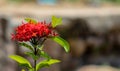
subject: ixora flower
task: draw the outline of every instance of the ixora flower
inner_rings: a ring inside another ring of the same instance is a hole
[[[12,38],[13,40],[22,41],[29,41],[33,38],[37,38],[50,37],[55,36],[58,34],[54,32],[53,27],[52,29],[50,24],[46,24],[46,22],[41,22],[35,23],[27,22],[29,23],[24,23],[16,28],[16,34],[12,34]]]
[[[62,19],[60,18],[58,18],[54,16],[52,18],[52,22],[49,24],[48,25],[45,21],[43,22],[37,22],[36,20],[29,18],[27,18],[25,19],[26,23],[23,23],[15,29],[15,34],[12,34],[12,39],[18,41],[20,45],[25,47],[29,49],[30,50],[29,52],[25,52],[25,54],[31,57],[34,61],[33,63],[35,64],[33,65],[26,59],[25,58],[18,55],[10,55],[10,58],[16,61],[20,64],[20,66],[24,67],[25,68],[21,71],[25,71],[27,68],[27,71],[37,71],[42,68],[45,67],[47,67],[53,64],[57,63],[61,62],[60,61],[56,59],[52,59],[47,53],[43,51],[44,45],[45,40],[50,39],[56,42],[62,46],[65,50],[66,52],[70,52],[68,51],[70,50],[68,42],[63,39],[60,37],[58,35],[55,31],[54,28],[62,23]],[[37,60],[41,57],[42,57],[46,59],[37,63]],[[29,44],[25,42],[30,42],[30,44]]]

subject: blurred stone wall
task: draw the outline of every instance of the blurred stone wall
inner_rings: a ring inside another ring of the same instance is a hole
[[[101,65],[105,63],[115,67],[120,67],[119,55],[120,49],[120,40],[119,42],[120,36],[120,19],[119,21],[120,16],[113,16],[101,17],[95,16],[93,17],[74,18],[69,18],[63,17],[64,21],[63,22],[64,24],[56,28],[58,32],[60,32],[61,35],[60,36],[67,40],[70,44],[71,48],[71,50],[70,54],[66,54],[63,50],[63,48],[59,48],[60,46],[50,40],[46,41],[45,50],[46,51],[54,58],[57,58],[63,61],[59,64],[54,65],[47,69],[42,69],[45,71],[73,71],[77,68],[85,65],[92,64]],[[17,44],[9,40],[11,39],[9,37],[11,33],[9,32],[11,31],[15,28],[13,28],[15,22],[11,21],[14,22],[9,26],[6,27],[12,27],[10,28],[3,28],[6,29],[7,33],[10,33],[7,35],[7,43],[0,35],[0,71],[19,71],[15,69],[17,69],[17,66],[14,61],[10,60],[7,55],[14,54],[21,48],[18,49],[16,45]],[[2,35],[6,33],[2,32],[0,34]],[[21,51],[25,49],[23,49],[19,51],[21,55]],[[1,31],[3,30],[0,27]],[[12,18],[9,19],[12,20]],[[0,23],[1,24],[3,24],[4,23]],[[2,25],[0,26],[3,27]],[[8,23],[10,23],[9,21]]]

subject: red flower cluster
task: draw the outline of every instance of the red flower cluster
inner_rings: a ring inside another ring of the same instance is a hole
[[[43,23],[44,22],[39,22],[36,24],[32,23],[28,22],[30,23],[23,23],[20,27],[19,25],[16,29],[16,34],[12,34],[12,38],[13,40],[22,41],[31,41],[29,40],[36,37],[40,38],[52,36],[56,36],[56,33],[51,29],[51,25],[49,24],[48,26],[45,22]]]

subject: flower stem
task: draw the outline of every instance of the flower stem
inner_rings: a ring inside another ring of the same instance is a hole
[[[36,66],[37,60],[35,58],[34,63],[34,71],[36,71]],[[35,57],[37,54],[37,48],[35,46],[34,51]]]
[[[34,60],[34,71],[36,71],[36,62],[38,61]]]

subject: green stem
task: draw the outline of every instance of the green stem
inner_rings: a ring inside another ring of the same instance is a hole
[[[36,71],[36,66],[37,60],[34,60],[34,71]],[[37,55],[37,50],[35,46],[34,50],[34,54]]]
[[[38,52],[37,46],[34,46],[34,55],[36,56]],[[34,59],[34,71],[38,71],[36,69],[37,60],[35,59]],[[45,42],[46,38],[42,41],[41,45]]]
[[[38,61],[34,60],[34,71],[36,71],[36,62]]]

